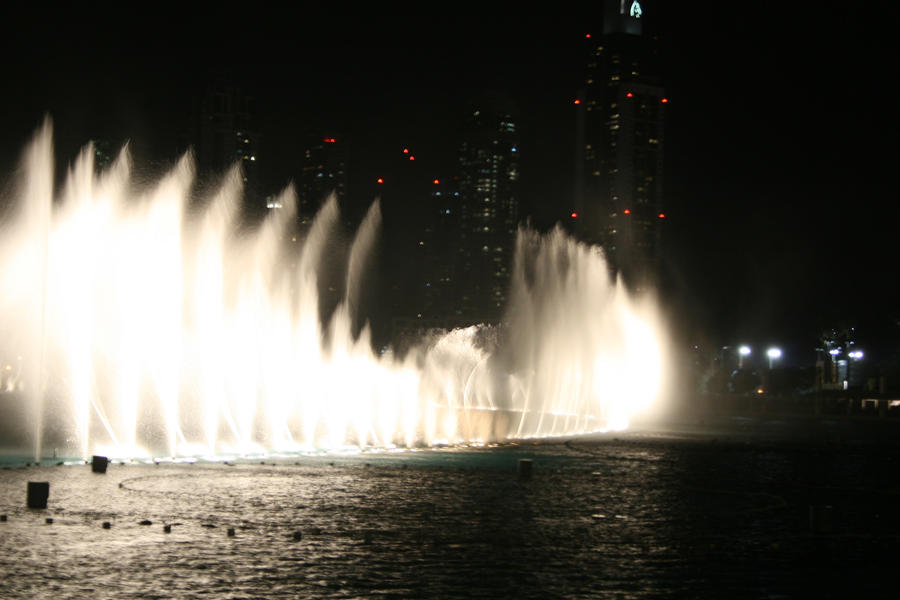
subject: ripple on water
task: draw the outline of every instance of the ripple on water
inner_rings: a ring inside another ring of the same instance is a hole
[[[345,460],[331,467],[326,460],[303,459],[300,464],[114,466],[102,477],[83,467],[0,471],[0,511],[9,516],[0,526],[0,598],[25,598],[50,593],[81,598],[91,590],[119,598],[176,597],[323,597],[540,598],[734,596],[736,590],[755,596],[841,590],[845,580],[881,583],[876,567],[897,549],[900,525],[891,508],[898,499],[896,486],[879,491],[883,469],[896,463],[897,450],[859,448],[810,452],[795,446],[767,446],[762,453],[751,446],[644,439],[587,443],[578,448],[549,445],[527,448],[536,465],[533,479],[522,482],[516,475],[516,463],[523,450],[497,450],[444,460],[436,455],[423,462],[406,458]],[[808,505],[818,502],[834,505],[835,528],[828,538],[812,536],[806,523]],[[51,506],[43,512],[23,508],[25,483],[38,476],[51,482]],[[46,516],[54,516],[54,525],[43,525]]]

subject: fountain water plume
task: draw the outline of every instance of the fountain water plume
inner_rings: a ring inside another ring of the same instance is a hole
[[[340,216],[335,198],[325,203],[300,243],[293,243],[296,199],[291,188],[283,192],[276,209],[253,231],[239,228],[240,170],[227,172],[219,189],[203,202],[190,198],[195,169],[188,155],[149,190],[134,191],[127,148],[110,169],[96,174],[90,146],[78,156],[57,199],[53,198],[52,134],[48,123],[26,151],[17,215],[3,226],[0,253],[0,334],[0,357],[21,356],[36,459],[42,455],[42,437],[84,458],[95,452],[122,457],[196,455],[371,446],[384,447],[476,442],[625,428],[632,414],[648,408],[659,395],[664,369],[659,320],[653,302],[630,299],[622,286],[611,281],[601,251],[570,240],[559,228],[546,236],[524,229],[519,232],[508,313],[501,327],[472,326],[429,338],[402,358],[373,352],[369,331],[359,309],[382,216],[374,202],[355,236],[345,266],[345,295],[325,325],[319,307],[319,280]]]

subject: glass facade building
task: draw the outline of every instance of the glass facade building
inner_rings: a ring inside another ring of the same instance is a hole
[[[602,35],[585,37],[587,64],[577,107],[578,118],[577,163],[579,181],[576,193],[575,210],[578,214],[576,232],[585,241],[602,244],[614,272],[622,276],[632,291],[642,291],[653,285],[658,277],[662,229],[666,217],[663,205],[663,170],[665,113],[668,102],[660,81],[658,40],[642,32],[643,7],[637,2],[615,1],[607,3]]]
[[[506,301],[510,276],[512,257],[519,216],[519,185],[520,173],[518,125],[513,111],[488,101],[472,109],[464,124],[459,149],[458,204],[458,220],[452,219],[459,228],[457,288],[460,295],[458,314],[488,321],[499,320]]]

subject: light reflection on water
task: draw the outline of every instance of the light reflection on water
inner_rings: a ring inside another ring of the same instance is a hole
[[[291,457],[227,463],[111,465],[106,475],[93,475],[87,466],[0,469],[0,512],[9,516],[0,526],[0,598],[23,598],[37,595],[133,597],[395,598],[782,597],[878,585],[885,581],[884,559],[900,538],[900,523],[890,508],[899,497],[881,480],[898,458],[898,446],[774,440],[718,440],[709,436],[626,436],[478,450],[349,456]],[[835,531],[823,537],[811,534],[805,517],[812,504],[834,505]],[[25,481],[50,480],[52,497],[47,512],[24,509]],[[533,479],[518,480],[515,463],[522,457],[535,459]]]

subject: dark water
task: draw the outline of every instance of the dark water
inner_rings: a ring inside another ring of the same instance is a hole
[[[0,551],[0,598],[670,598],[896,597],[900,554],[900,430],[895,423],[841,421],[799,424],[783,421],[730,420],[693,430],[633,433],[476,450],[337,457],[295,457],[238,464],[112,465],[106,475],[92,474],[87,466],[8,468],[0,470]],[[24,508],[26,481],[50,481],[50,508],[38,512]],[[822,521],[810,528],[809,506],[831,505],[831,529]],[[515,469],[519,458],[534,459],[534,477],[520,481]]]

